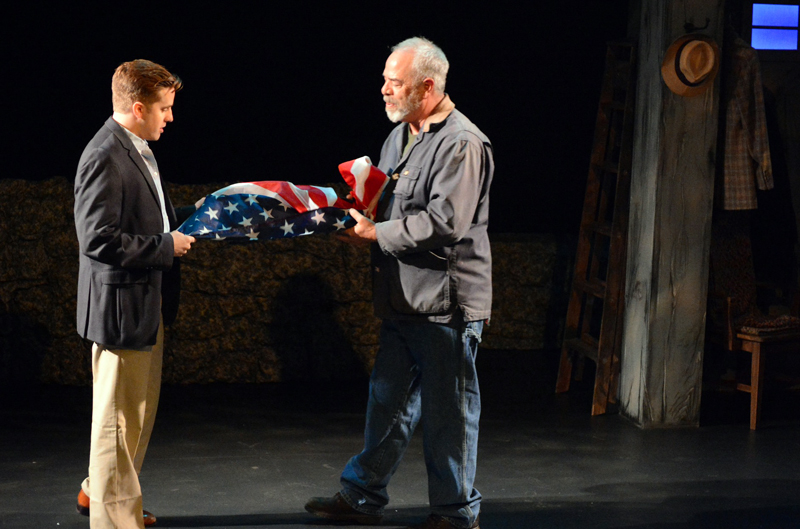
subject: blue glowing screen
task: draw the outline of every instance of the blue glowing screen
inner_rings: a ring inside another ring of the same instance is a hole
[[[752,28],[751,45],[754,49],[775,50],[798,50],[798,30]]]
[[[754,3],[752,7],[752,26],[768,26],[791,27],[798,27],[798,17],[800,13],[800,5],[772,4],[766,4]]]

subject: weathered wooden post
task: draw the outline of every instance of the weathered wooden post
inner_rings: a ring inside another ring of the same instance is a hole
[[[724,0],[641,0],[640,6],[638,78],[631,192],[626,294],[619,394],[620,412],[642,427],[697,426],[699,419],[707,286],[718,117],[719,75],[712,87],[700,95],[685,98],[670,91],[662,79],[660,70],[664,53],[673,41],[687,32],[685,24],[708,27],[695,32],[711,37],[722,46]]]

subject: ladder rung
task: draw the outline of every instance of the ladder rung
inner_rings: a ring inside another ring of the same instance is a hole
[[[609,102],[605,102],[601,103],[602,107],[605,108],[610,108],[614,110],[626,110],[627,107],[627,103],[623,102],[613,101],[607,101]]]
[[[596,343],[589,343],[579,338],[573,338],[571,339],[564,340],[564,347],[570,351],[576,352],[596,362],[597,356],[597,347]]]
[[[621,75],[628,74],[630,71],[632,66],[629,60],[616,60],[612,67],[615,68],[616,75]]]
[[[593,222],[589,227],[590,231],[611,237],[612,231],[612,226],[610,222]]]
[[[622,40],[609,41],[606,43],[609,48],[624,48],[631,49],[633,48],[633,44],[631,41],[622,39]]]
[[[585,279],[576,278],[573,283],[574,288],[583,292],[588,293],[597,298],[604,299],[606,287],[605,282],[598,279],[595,279],[591,281],[583,280]]]
[[[619,172],[619,166],[617,162],[608,161],[601,164],[593,163],[592,165],[595,171],[602,171],[608,173],[615,173],[615,174]]]

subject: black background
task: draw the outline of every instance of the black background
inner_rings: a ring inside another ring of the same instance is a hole
[[[110,79],[118,63],[142,57],[162,64],[182,78],[186,87],[176,96],[175,120],[153,147],[164,177],[174,183],[288,180],[298,184],[325,184],[340,181],[337,164],[367,154],[377,163],[382,143],[393,125],[386,118],[380,93],[383,66],[391,45],[413,35],[426,36],[442,47],[451,63],[446,90],[458,107],[493,141],[497,169],[492,190],[491,232],[571,232],[577,230],[595,120],[606,42],[626,36],[627,0],[582,0],[567,2],[521,2],[509,8],[495,2],[467,3],[313,3],[219,2],[214,4],[164,3],[120,3],[52,5],[29,3],[4,10],[2,26],[5,55],[2,157],[5,177],[38,180],[60,175],[72,179],[83,147],[111,113]]]

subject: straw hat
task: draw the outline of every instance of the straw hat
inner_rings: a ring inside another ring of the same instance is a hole
[[[661,66],[662,77],[670,90],[676,94],[687,97],[699,95],[709,88],[713,83],[719,68],[720,58],[720,51],[714,40],[707,36],[696,34],[687,34],[676,39],[667,50]]]

